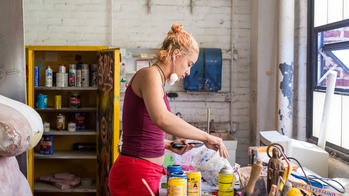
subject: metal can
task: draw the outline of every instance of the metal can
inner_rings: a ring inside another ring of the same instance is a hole
[[[219,196],[233,196],[234,194],[234,183],[233,185],[234,177],[234,172],[233,168],[224,166],[220,171],[218,176],[218,180],[219,184],[218,183],[219,192]]]
[[[76,131],[76,124],[73,122],[69,122],[68,125],[68,131],[72,132]]]
[[[50,123],[49,122],[45,122],[43,123],[44,127],[44,132],[49,132],[50,130]]]
[[[177,177],[185,179],[185,196],[187,195],[187,175],[185,173],[181,172],[173,172],[170,174],[170,178],[175,177]]]
[[[43,109],[47,108],[47,95],[42,94],[38,94],[36,97],[36,107],[39,109]]]
[[[74,113],[74,118],[76,125],[76,130],[82,130],[86,129],[86,116],[87,114],[83,112],[78,112]]]
[[[69,86],[75,87],[76,85],[76,64],[70,64],[69,67]]]
[[[56,74],[56,87],[65,87],[64,74],[66,73],[62,73],[58,72]]]
[[[59,67],[58,72],[61,73],[66,73],[66,69],[65,64],[60,64]]]
[[[78,108],[81,107],[81,99],[79,94],[72,94],[70,97],[70,107],[74,108]]]
[[[201,196],[201,175],[200,171],[189,171],[185,174],[187,174],[187,185],[188,183],[187,191],[187,195],[190,196]]]
[[[82,77],[81,79],[82,87],[88,87],[89,85],[89,64],[82,64],[82,71],[81,69],[82,74],[81,77]]]
[[[81,69],[77,69],[76,72],[76,87],[81,87],[82,81],[82,70]]]
[[[43,135],[40,141],[40,154],[53,154],[53,136],[47,135]]]
[[[96,87],[97,85],[97,73],[98,69],[97,71],[98,65],[96,64],[91,64],[91,85],[92,87]]]
[[[65,128],[65,116],[62,114],[58,114],[57,117],[57,130],[64,130]]]
[[[62,107],[61,99],[61,95],[56,95],[55,98],[55,108],[57,109],[61,109]]]
[[[185,196],[185,180],[184,178],[176,177],[171,177],[168,182],[168,196]]]

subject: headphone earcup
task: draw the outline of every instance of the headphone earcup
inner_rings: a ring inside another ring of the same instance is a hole
[[[178,79],[178,75],[176,73],[172,73],[169,80],[166,82],[170,85],[173,85]]]

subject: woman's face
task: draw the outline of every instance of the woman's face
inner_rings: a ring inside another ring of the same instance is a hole
[[[198,59],[198,52],[194,51],[193,52],[187,55],[179,56],[178,55],[174,62],[175,66],[175,71],[178,76],[179,80],[185,79],[184,78],[185,76],[190,75],[190,70],[195,63]]]

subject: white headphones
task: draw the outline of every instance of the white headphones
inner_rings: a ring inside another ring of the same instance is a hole
[[[175,83],[179,78],[177,74],[175,72],[175,66],[173,62],[173,73],[169,76],[171,77],[167,80],[167,84],[171,86],[175,84]]]
[[[170,86],[174,85],[174,84],[178,79],[178,75],[176,73],[172,73],[170,76],[170,77],[167,81],[167,82]]]

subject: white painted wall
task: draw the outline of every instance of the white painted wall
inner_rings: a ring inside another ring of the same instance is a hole
[[[277,124],[276,104],[277,88],[276,83],[277,75],[275,71],[277,68],[276,62],[277,54],[277,35],[276,31],[278,19],[277,18],[279,10],[276,0],[265,0],[261,1],[253,0],[251,6],[253,10],[251,24],[253,24],[251,30],[251,66],[250,77],[251,99],[250,103],[251,125],[251,144],[258,144],[259,138],[258,132],[262,130],[276,130]],[[295,32],[294,85],[294,109],[293,113],[294,117],[293,128],[293,137],[301,140],[305,140],[306,128],[306,72],[307,38],[307,1],[299,0],[295,0]]]
[[[252,143],[259,144],[259,131],[268,130],[275,130],[276,128],[275,120],[276,120],[275,108],[276,104],[276,72],[275,74],[276,66],[276,42],[277,32],[276,25],[277,10],[277,0],[264,0],[263,2],[259,1],[252,1],[253,12],[252,17],[252,23],[255,24],[252,28],[251,45],[251,56],[252,60],[251,67],[251,88],[253,92],[253,99],[250,104],[255,106],[251,108],[251,115],[255,113],[255,117],[250,120],[254,122],[254,126],[251,126],[251,136],[254,132],[254,138],[251,138]]]
[[[229,119],[234,121],[237,129],[234,135],[238,140],[237,154],[236,161],[243,165],[247,163],[247,149],[249,145],[250,117],[249,113],[250,81],[249,77],[250,65],[250,56],[251,0],[195,0],[193,6],[193,12],[190,13],[189,0],[151,0],[151,13],[147,13],[146,0],[76,0],[72,1],[66,0],[53,0],[49,1],[39,0],[24,0],[24,19],[25,45],[103,45],[114,47],[134,48],[138,47],[145,48],[158,48],[173,23],[182,23],[187,31],[192,33],[202,47],[213,47],[222,48],[225,52],[223,64],[222,87],[221,94],[228,98],[224,100],[215,99],[207,101],[213,94],[193,94],[184,92],[181,83],[171,89],[181,93],[190,101],[176,100],[170,102],[173,112],[181,112],[185,120],[196,123],[201,124],[206,120],[206,108],[211,107],[211,116],[222,129],[230,129]]]

